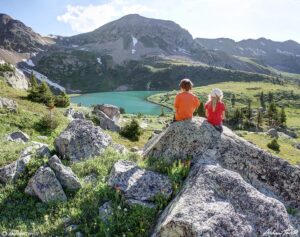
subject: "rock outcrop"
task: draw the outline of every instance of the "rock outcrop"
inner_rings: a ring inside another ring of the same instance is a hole
[[[6,98],[0,97],[0,109],[4,109],[9,111],[10,112],[14,112],[14,113],[18,111],[18,105],[14,100]]]
[[[27,90],[29,89],[29,83],[26,78],[22,71],[19,70],[15,68],[15,70],[14,71],[0,72],[0,78],[3,77],[5,82],[11,87],[16,89]]]
[[[96,105],[93,110],[93,114],[99,123],[99,126],[102,128],[106,130],[117,131],[117,132],[120,131],[120,127],[117,123],[119,119],[120,115],[120,112],[118,108],[112,105]]]
[[[94,125],[91,121],[75,119],[71,122],[68,126],[55,140],[54,144],[57,151],[62,158],[66,158],[74,162],[84,159],[99,155],[109,146],[111,145],[112,141],[110,136],[104,133],[100,127]]]
[[[131,199],[143,202],[146,201],[154,201],[155,196],[159,195],[163,195],[168,199],[172,193],[172,186],[170,181],[168,177],[152,171],[148,171],[139,167],[133,162],[121,160],[115,163],[109,177],[108,185],[121,191],[126,199]]]
[[[239,137],[235,135],[232,131],[225,127],[223,133],[218,132],[205,120],[201,118],[173,123],[164,131],[151,139],[145,147],[144,156],[172,161],[178,159],[193,158],[190,173],[177,197],[171,202],[161,215],[154,232],[153,236],[175,237],[194,236],[261,236],[269,231],[283,234],[287,232],[292,233],[297,233],[297,221],[290,217],[285,208],[289,206],[299,207],[300,199],[300,169],[279,158],[268,153]]]

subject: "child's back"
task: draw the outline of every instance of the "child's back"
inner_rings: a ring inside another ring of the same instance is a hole
[[[213,107],[213,104],[211,100],[207,102],[205,106],[207,118],[208,122],[215,126],[219,126],[222,125],[223,118],[223,114],[225,110],[225,106],[223,102],[221,101],[217,101],[215,106],[215,110]]]
[[[178,94],[177,95],[175,99],[174,106],[176,110],[175,119],[177,121],[189,119],[193,117],[193,114],[195,110],[200,104],[200,103],[198,99],[195,95],[190,92],[185,91]]]

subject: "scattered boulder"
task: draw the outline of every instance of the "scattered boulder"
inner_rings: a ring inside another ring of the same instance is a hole
[[[118,122],[118,121],[120,117],[120,112],[119,108],[113,105],[106,104],[102,104],[100,105],[96,105],[94,108],[93,113],[97,114],[100,111],[107,115],[110,119],[116,122]]]
[[[50,151],[47,145],[38,143],[24,149],[20,154],[20,158],[13,162],[12,163],[0,168],[0,181],[4,183],[8,183],[16,181],[16,180],[25,170],[27,164],[28,164],[32,157],[32,155],[42,156],[46,155],[48,158],[50,154]]]
[[[103,132],[103,130],[99,127],[94,125],[91,121],[75,119],[71,122],[68,126],[55,140],[54,144],[57,151],[61,157],[69,159],[74,162],[85,159],[100,155],[111,143],[112,141],[111,137]]]
[[[100,205],[99,212],[99,216],[101,220],[105,223],[107,223],[108,222],[110,217],[112,216],[113,212],[113,210],[111,206],[111,202],[107,201],[109,202],[105,202],[101,207]]]
[[[300,150],[300,143],[297,143],[295,144],[294,145],[295,148]]]
[[[298,136],[296,132],[291,129],[285,128],[279,128],[279,131],[283,133],[292,138],[298,138]]]
[[[114,150],[121,154],[126,154],[128,152],[127,148],[123,145],[115,143],[112,143],[111,145]]]
[[[153,198],[159,194],[161,194],[168,198],[172,195],[172,186],[170,181],[167,176],[151,171],[148,171],[139,167],[133,162],[121,160],[114,164],[113,168],[109,176],[108,185],[115,188],[117,187],[124,194],[125,198],[130,199],[141,201],[153,201]]]
[[[15,70],[13,71],[0,72],[0,77],[3,77],[5,82],[11,87],[16,89],[27,90],[29,89],[29,83],[22,71],[19,71],[21,70],[15,68]]]
[[[130,206],[135,206],[137,205],[145,207],[152,209],[156,208],[156,206],[153,202],[141,201],[133,199],[127,199],[125,202]]]
[[[231,130],[225,127],[223,133],[218,132],[203,118],[194,118],[190,120],[173,123],[160,134],[154,137],[145,145],[144,156],[160,159],[166,159],[170,161],[181,159],[192,158],[191,170],[180,192],[164,211],[161,216],[155,230],[153,236],[187,236],[261,236],[270,229],[272,232],[282,233],[287,230],[295,231],[295,227],[298,221],[290,218],[286,211],[285,206],[299,207],[300,199],[300,168],[255,146],[234,134]]]
[[[56,177],[54,172],[51,168],[42,166],[38,169],[34,175],[30,180],[28,184],[27,191],[29,190],[33,191],[36,196],[43,202],[58,201],[64,201],[68,200],[61,185],[59,181]]]
[[[95,111],[93,112],[94,114],[95,115],[100,127],[103,129],[113,131],[119,132],[120,130],[120,126],[116,124],[116,122],[110,118],[103,112],[100,110]]]
[[[84,177],[83,180],[85,184],[95,184],[97,181],[97,175],[95,173],[91,173],[93,174],[90,174]]]
[[[70,119],[70,120],[77,119],[85,119],[85,117],[84,113],[79,111],[75,111],[74,108],[68,108],[64,113],[64,115]]]
[[[270,129],[265,133],[268,135],[272,137],[273,138],[278,138],[278,133],[276,129],[272,128]]]
[[[133,147],[129,150],[132,152],[138,152],[139,150],[139,148],[135,146],[136,147]]]
[[[30,138],[27,134],[21,131],[18,131],[14,132],[8,135],[7,137],[7,141],[22,142],[28,142]]]
[[[5,109],[11,112],[17,112],[18,110],[18,105],[14,100],[6,98],[0,97],[0,109]]]
[[[48,160],[48,163],[50,167],[54,172],[57,178],[63,187],[68,189],[71,190],[76,190],[81,188],[81,185],[79,179],[74,173],[70,167],[64,166],[59,158],[55,155]]]

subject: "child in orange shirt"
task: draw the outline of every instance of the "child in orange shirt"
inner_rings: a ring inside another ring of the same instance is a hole
[[[175,121],[180,121],[193,118],[192,117],[194,112],[200,104],[200,103],[197,97],[191,92],[193,85],[193,84],[190,79],[184,79],[180,81],[180,85],[181,92],[177,94],[177,95],[174,102],[175,114]]]

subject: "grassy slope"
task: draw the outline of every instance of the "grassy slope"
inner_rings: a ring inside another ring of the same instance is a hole
[[[286,106],[287,122],[288,127],[296,129],[300,136],[300,89],[292,85],[287,84],[283,86],[262,82],[253,82],[249,83],[239,82],[225,82],[202,87],[198,87],[194,88],[194,93],[199,97],[201,101],[206,101],[208,95],[212,88],[218,87],[224,91],[224,100],[228,108],[232,107],[230,100],[232,94],[236,94],[236,106],[245,106],[248,99],[251,99],[253,108],[259,107],[259,101],[257,96],[263,91],[266,96],[269,91],[275,93],[275,101]],[[276,154],[294,164],[299,163],[300,161],[300,151],[293,147],[293,144],[300,141],[300,139],[294,140],[293,141],[286,139],[279,139],[279,143],[281,146],[281,152],[276,153],[267,147],[267,143],[271,141],[271,138],[261,134],[258,134],[243,132],[244,138],[256,144],[260,147]],[[178,91],[173,91],[171,92],[158,94],[150,96],[147,100],[172,108],[174,99]],[[297,95],[299,99],[295,100],[284,96],[286,94],[290,94],[292,90],[295,95]]]
[[[68,202],[64,203],[59,202],[46,204],[40,202],[37,198],[26,195],[24,191],[29,179],[40,165],[46,162],[43,158],[37,157],[33,158],[27,167],[25,174],[19,178],[17,183],[5,185],[0,184],[0,233],[7,233],[15,235],[29,236],[29,232],[39,236],[74,236],[74,231],[67,231],[65,220],[69,219],[70,224],[74,224],[78,225],[77,231],[81,231],[86,236],[124,236],[141,237],[146,236],[149,230],[153,224],[158,213],[167,202],[162,199],[156,199],[157,209],[150,209],[138,206],[132,208],[126,204],[120,194],[107,186],[107,177],[113,165],[117,160],[124,159],[131,160],[137,162],[145,168],[151,168],[151,166],[143,161],[139,156],[134,154],[122,155],[116,153],[109,149],[102,155],[95,158],[77,163],[72,165],[65,161],[79,177],[84,186],[77,192],[71,192],[67,191]],[[37,128],[36,124],[44,114],[49,113],[43,105],[31,102],[26,99],[26,92],[12,89],[0,81],[0,97],[5,97],[15,99],[19,106],[19,112],[16,114],[7,113],[0,110],[0,167],[17,159],[21,150],[28,145],[9,142],[5,141],[7,133],[18,130],[22,130],[30,135],[32,140],[47,143],[53,148],[53,140],[66,126],[68,122],[66,118],[62,115],[63,109],[56,109],[56,116],[60,117],[60,125],[56,130],[51,133],[44,133]],[[158,122],[158,118],[147,117],[137,118],[141,122],[153,123],[145,131],[139,142],[132,142],[121,137],[115,133],[109,132],[115,141],[124,144],[129,148],[135,146],[142,147],[151,134],[151,129],[156,128],[162,128],[162,124]],[[104,224],[100,219],[98,209],[105,201],[111,201],[114,214],[108,224]],[[96,174],[97,179],[94,184],[84,184],[84,176],[91,174]],[[129,122],[131,116],[124,116],[123,123]],[[37,138],[41,135],[46,136],[47,140],[41,140]],[[81,108],[82,111],[87,108]]]

